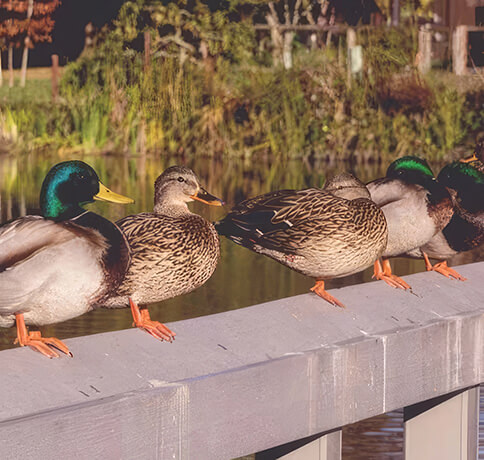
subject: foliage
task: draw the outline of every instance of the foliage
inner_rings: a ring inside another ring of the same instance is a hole
[[[19,46],[23,44],[26,37],[29,37],[28,44],[31,48],[35,43],[51,41],[51,34],[54,24],[52,17],[53,12],[57,9],[60,4],[60,0],[31,0],[32,11],[30,19],[28,18],[29,0],[0,0],[0,16],[2,19],[0,22],[0,41],[8,45]]]
[[[210,7],[209,2],[196,1],[156,2],[139,0],[125,3],[111,27],[103,29],[96,38],[95,46],[66,68],[61,84],[61,96],[58,103],[44,102],[38,104],[0,97],[0,135],[15,132],[20,143],[55,143],[88,151],[113,150],[128,152],[161,151],[172,154],[184,153],[212,156],[228,155],[252,158],[257,156],[286,157],[325,156],[362,160],[391,157],[405,153],[421,154],[438,159],[476,130],[482,120],[482,104],[474,104],[457,85],[442,78],[441,74],[433,74],[427,79],[419,77],[413,65],[416,48],[416,29],[360,28],[357,40],[363,45],[365,66],[362,74],[349,81],[347,73],[344,36],[334,37],[312,51],[301,45],[293,50],[293,68],[287,69],[273,64],[263,40],[257,43],[252,14],[267,6],[267,2],[253,2],[248,15],[241,14],[241,2],[230,1],[227,8]],[[147,34],[150,38],[152,53],[144,56],[144,38]]]

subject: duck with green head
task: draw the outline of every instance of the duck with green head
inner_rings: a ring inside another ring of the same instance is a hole
[[[482,162],[477,158],[471,161],[467,158],[449,164],[442,169],[437,178],[438,182],[445,186],[456,194],[454,209],[454,214],[446,227],[421,248],[408,254],[414,257],[424,257],[427,270],[434,270],[446,276],[461,280],[466,280],[459,273],[447,266],[447,259],[459,253],[473,249],[481,245],[484,241],[484,168]],[[428,257],[442,261],[433,266]]]
[[[476,141],[474,152],[471,156],[463,158],[458,162],[465,163],[469,163],[471,167],[480,172],[484,174],[484,135]]]
[[[43,338],[39,331],[28,332],[25,324],[39,326],[61,322],[78,316],[90,310],[95,303],[108,296],[122,282],[129,263],[129,250],[124,237],[118,227],[103,217],[82,208],[85,204],[97,200],[131,204],[133,200],[113,192],[101,184],[95,171],[83,161],[67,161],[55,165],[48,173],[43,182],[40,196],[41,216],[28,216],[17,219],[0,227],[0,327],[10,327],[16,323],[18,344],[28,346],[49,357],[58,357],[56,349],[71,356],[67,346],[56,338]]]
[[[431,169],[425,160],[412,156],[405,156],[394,161],[389,167],[385,177],[371,182],[367,186],[373,201],[383,210],[388,226],[388,242],[382,256],[382,262],[376,260],[374,275],[375,279],[381,279],[396,288],[409,289],[410,285],[392,273],[388,258],[404,255],[417,251],[427,243],[448,224],[454,212],[454,205],[453,198],[444,184],[436,180]]]

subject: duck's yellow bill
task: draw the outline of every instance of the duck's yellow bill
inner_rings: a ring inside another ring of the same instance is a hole
[[[134,200],[132,199],[116,193],[112,191],[105,186],[99,181],[99,192],[94,197],[95,200],[102,201],[117,203],[122,204],[129,204],[134,203]]]
[[[466,158],[461,159],[460,162],[463,163],[467,163],[471,162],[476,161],[478,160],[477,156],[475,153],[471,156]]]
[[[195,200],[199,201],[206,204],[216,206],[220,206],[224,205],[224,201],[212,195],[202,188],[200,188],[196,195],[191,195],[190,197]]]

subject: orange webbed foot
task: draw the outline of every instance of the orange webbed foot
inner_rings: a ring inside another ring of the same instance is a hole
[[[402,279],[396,275],[392,274],[390,263],[388,259],[383,259],[383,267],[379,260],[375,261],[374,266],[374,273],[372,278],[385,281],[389,285],[395,288],[406,290],[411,290],[411,286]]]
[[[66,345],[59,339],[52,337],[42,337],[40,331],[36,331],[28,332],[24,319],[23,314],[16,314],[17,336],[15,342],[22,346],[28,346],[34,350],[50,358],[56,358],[60,355],[55,351],[57,350],[71,357],[73,356]]]
[[[324,281],[320,280],[318,280],[315,285],[310,290],[328,302],[335,306],[338,306],[345,309],[345,305],[343,304],[337,299],[329,294],[324,288]]]
[[[173,332],[167,327],[163,324],[157,321],[152,321],[150,317],[148,309],[145,308],[141,309],[138,306],[130,297],[129,301],[134,321],[133,325],[147,332],[158,340],[172,342],[175,338],[176,333]]]
[[[450,279],[454,278],[454,279],[462,281],[466,281],[466,278],[461,275],[455,270],[447,266],[447,261],[440,262],[432,265],[427,255],[424,252],[424,258],[427,271],[435,271],[445,276]]]

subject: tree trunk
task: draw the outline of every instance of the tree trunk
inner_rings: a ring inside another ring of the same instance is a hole
[[[25,40],[24,47],[22,55],[21,71],[20,76],[20,85],[21,87],[25,87],[26,78],[26,74],[28,61],[28,49],[29,37],[26,37]]]
[[[13,63],[13,44],[9,44],[8,53],[8,59],[9,79],[9,86],[11,89],[14,85]]]
[[[27,36],[25,37],[24,46],[22,57],[21,71],[20,80],[20,86],[25,87],[26,78],[26,74],[28,61],[28,53],[30,42],[29,33],[27,30]],[[27,19],[29,22],[31,18],[33,13],[34,0],[28,0]]]

